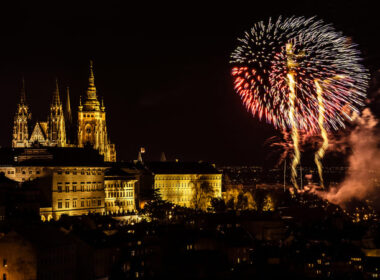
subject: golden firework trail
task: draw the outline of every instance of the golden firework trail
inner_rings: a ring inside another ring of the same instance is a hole
[[[296,189],[299,189],[297,181],[297,167],[300,161],[299,139],[298,128],[295,115],[296,86],[294,76],[294,70],[292,70],[298,66],[298,64],[296,60],[299,56],[303,56],[303,53],[296,55],[293,51],[293,45],[290,43],[286,44],[287,62],[287,66],[289,70],[287,77],[288,84],[290,92],[289,97],[289,102],[290,106],[289,113],[289,118],[292,129],[291,138],[292,136],[293,146],[294,151],[293,160],[291,166],[291,178],[293,185]]]
[[[319,127],[321,131],[321,135],[323,140],[322,146],[319,149],[315,154],[315,162],[317,166],[320,180],[320,185],[324,188],[323,172],[321,159],[323,158],[328,147],[328,139],[326,130],[324,126],[325,116],[325,110],[323,102],[323,92],[322,88],[319,83],[318,80],[315,80],[315,84],[317,91],[317,96],[319,108],[319,115],[318,119]]]
[[[294,75],[291,71],[287,75],[290,92],[289,99],[290,107],[289,114],[289,118],[292,128],[292,133],[291,133],[293,144],[294,149],[294,153],[293,160],[291,166],[291,179],[294,187],[297,189],[299,188],[297,182],[297,169],[296,169],[300,161],[299,140],[298,129],[295,117],[295,97],[296,99],[295,84]]]

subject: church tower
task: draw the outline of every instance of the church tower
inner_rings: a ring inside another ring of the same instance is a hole
[[[77,130],[76,132],[76,127],[74,124],[72,115],[70,98],[69,87],[67,87],[66,90],[66,95],[65,114],[64,113],[65,120],[66,138],[66,142],[67,146],[74,146]]]
[[[29,107],[26,102],[25,83],[23,77],[22,84],[20,101],[17,107],[16,113],[14,118],[13,135],[12,143],[12,147],[16,148],[19,147],[28,147],[29,134],[28,129],[28,122],[31,118],[31,114],[29,110]]]
[[[56,78],[56,87],[53,93],[53,97],[52,102],[50,108],[50,113],[48,119],[48,130],[47,135],[49,146],[53,146],[64,147],[66,146],[66,135],[65,126],[64,113],[62,108],[62,104],[60,100],[58,82]]]
[[[106,116],[104,104],[99,102],[95,85],[92,60],[90,62],[90,67],[89,84],[84,101],[80,100],[80,104],[78,108],[78,147],[83,147],[86,145],[91,145],[94,149],[98,150],[100,154],[104,156],[104,161],[116,161],[116,155],[115,146],[109,143],[106,124]]]

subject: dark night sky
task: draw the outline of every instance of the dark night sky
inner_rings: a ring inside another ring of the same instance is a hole
[[[146,2],[138,6],[123,5],[118,2],[103,1],[103,5],[95,4],[71,5],[62,0],[54,4],[37,4],[34,0],[25,3],[19,2],[11,7],[2,7],[0,11],[1,50],[0,55],[0,145],[9,146],[11,142],[12,123],[19,95],[20,79],[23,72],[26,82],[27,96],[32,112],[33,119],[46,120],[55,78],[59,78],[62,98],[64,88],[70,85],[72,105],[76,112],[79,95],[84,95],[87,85],[89,58],[94,59],[96,84],[99,96],[103,96],[107,110],[107,125],[112,142],[116,143],[119,159],[129,160],[136,158],[139,146],[145,146],[148,159],[158,159],[163,150],[169,159],[178,158],[182,160],[206,160],[218,163],[245,164],[263,163],[267,158],[268,147],[263,147],[264,140],[277,133],[271,127],[251,117],[240,103],[240,99],[233,91],[228,60],[239,36],[255,22],[280,15],[316,15],[333,24],[360,45],[365,57],[365,64],[372,70],[377,69],[380,64],[378,44],[380,31],[380,18],[374,1],[283,1],[280,5],[272,1],[250,1],[251,5],[233,0],[229,5],[209,5],[178,1],[176,5],[162,4],[153,6]]]

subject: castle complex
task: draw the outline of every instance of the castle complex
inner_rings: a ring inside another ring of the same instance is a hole
[[[115,145],[110,143],[106,123],[106,113],[104,103],[98,99],[93,70],[93,66],[91,61],[88,87],[84,99],[79,100],[77,124],[74,124],[71,109],[69,92],[67,88],[66,105],[62,104],[57,79],[55,85],[48,115],[46,121],[38,121],[32,124],[30,108],[27,102],[24,79],[22,83],[21,94],[14,120],[12,143],[12,148],[0,148],[0,221],[15,215],[23,209],[40,216],[42,221],[57,220],[63,215],[75,216],[93,213],[105,215],[124,215],[144,207],[145,203],[151,200],[152,190],[156,190],[163,200],[180,206],[206,210],[211,197],[221,197],[222,185],[222,174],[211,164],[200,162],[169,162],[164,156],[160,162],[144,162],[140,153],[138,161],[129,162],[116,162],[116,154]],[[11,201],[18,201],[18,205],[12,205]]]
[[[31,113],[28,105],[26,101],[25,84],[23,79],[22,85],[20,101],[17,108],[14,120],[12,146],[14,148],[26,148],[31,147],[36,144],[47,147],[83,147],[87,145],[91,146],[103,156],[106,162],[116,162],[116,154],[115,145],[110,143],[107,131],[106,120],[106,115],[104,103],[100,103],[98,99],[94,80],[93,66],[91,61],[90,66],[89,84],[84,101],[80,100],[78,111],[77,135],[76,139],[67,133],[74,128],[70,102],[69,91],[67,88],[67,99],[64,111],[60,96],[58,84],[57,80],[47,120],[46,122],[38,121],[31,127]]]

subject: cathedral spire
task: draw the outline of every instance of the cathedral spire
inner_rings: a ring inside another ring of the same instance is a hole
[[[20,96],[20,104],[26,104],[26,100],[25,85],[25,81],[23,76],[22,79],[22,84]]]
[[[55,105],[59,105],[61,104],[59,94],[58,80],[56,77],[56,87],[54,92],[53,93],[53,97],[52,104]]]
[[[101,103],[101,111],[105,111],[104,100],[104,99],[102,96]]]
[[[96,89],[94,79],[95,81],[93,70],[93,62],[94,61],[90,60],[90,68],[89,81],[89,85],[87,91],[87,98],[90,99],[97,99],[96,94]]]
[[[70,100],[69,87],[67,87],[66,90],[67,94],[66,101],[66,119],[71,125],[72,121],[72,117],[71,108]]]
[[[31,118],[31,116],[28,105],[26,103],[25,84],[23,76],[22,78],[22,83],[20,95],[20,102],[17,107],[16,113],[14,119],[13,134],[12,143],[12,147],[21,147],[23,148],[28,147],[29,134],[28,131],[28,123]]]

